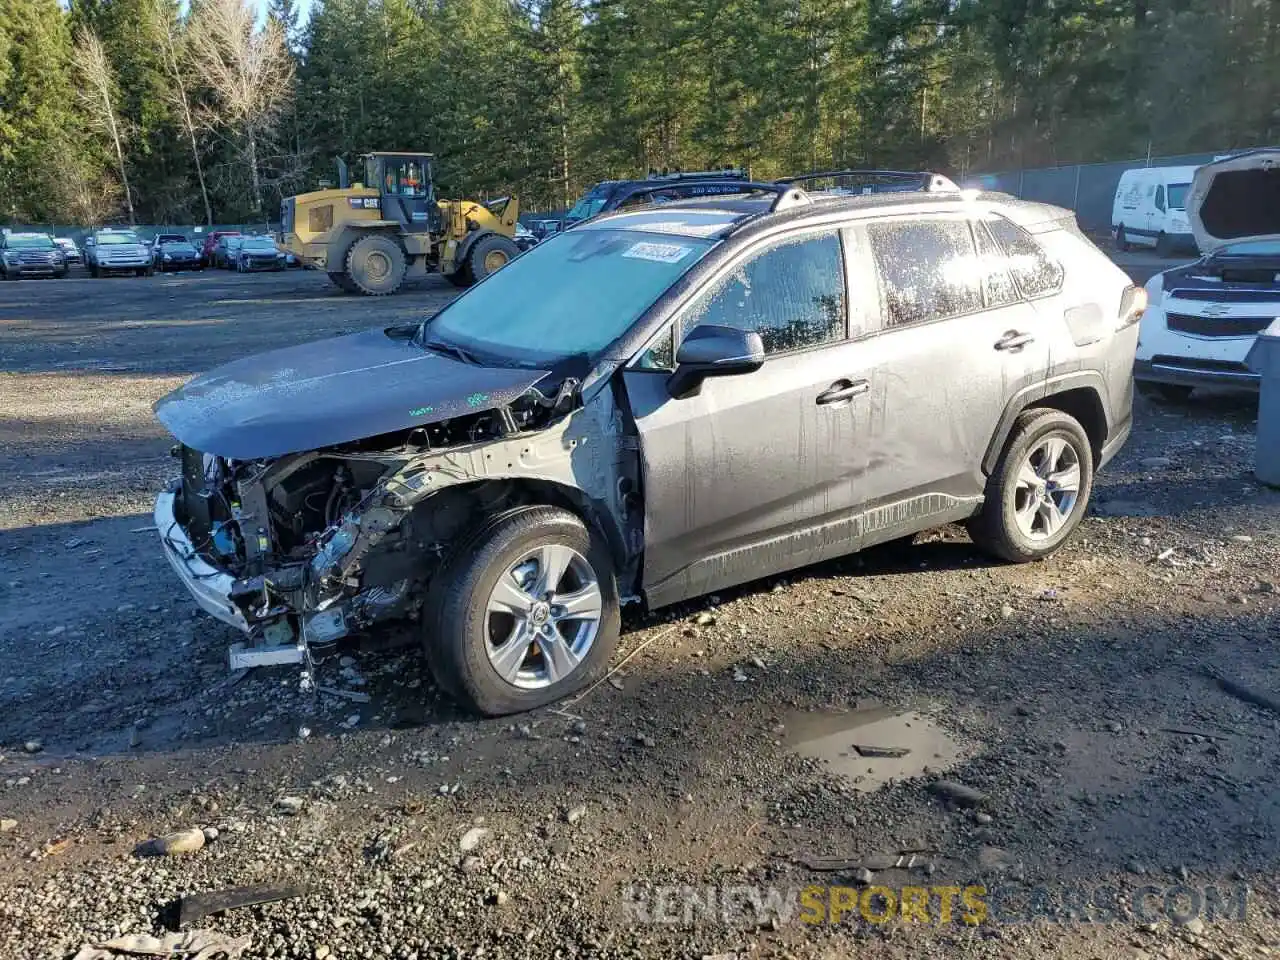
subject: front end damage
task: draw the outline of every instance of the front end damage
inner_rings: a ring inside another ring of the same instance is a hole
[[[235,460],[178,445],[182,474],[156,501],[155,521],[167,558],[202,610],[243,632],[248,639],[230,650],[231,668],[310,662],[310,651],[389,620],[418,617],[434,569],[484,517],[529,502],[561,503],[587,515],[620,554],[619,570],[627,568],[626,555],[638,555],[642,521],[638,506],[635,444],[625,438],[624,419],[606,388],[584,407],[573,390],[562,387],[553,397],[532,388],[516,401],[488,410],[369,439],[270,458]]]

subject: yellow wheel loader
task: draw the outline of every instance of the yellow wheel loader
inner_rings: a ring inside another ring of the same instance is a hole
[[[457,286],[469,286],[501,268],[521,252],[513,238],[519,214],[519,200],[509,197],[483,204],[467,200],[440,200],[435,196],[431,154],[399,152],[378,152],[364,155],[364,182],[350,183],[345,162],[338,160],[339,188],[305,193],[282,201],[281,242],[307,266],[326,271],[331,280],[345,291],[374,296],[392,294],[405,282],[438,270]]]

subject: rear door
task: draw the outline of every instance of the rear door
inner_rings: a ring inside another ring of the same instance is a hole
[[[852,509],[859,499],[859,476],[863,470],[866,378],[860,344],[848,338],[849,298],[840,229],[823,228],[786,236],[748,250],[710,282],[624,373],[624,382],[639,434],[644,471],[645,537],[644,589],[650,604],[657,606],[857,549]],[[682,334],[703,323],[735,326],[760,333],[768,358],[754,374],[706,379],[699,394],[676,401],[665,387]]]
[[[1010,279],[1006,257],[981,227],[960,213],[888,218],[866,224],[865,232],[878,280],[883,328],[871,345],[869,461],[863,483],[866,540],[880,540],[969,514],[980,500],[986,485],[981,463],[1008,402],[1020,390],[1043,381],[1048,371],[1050,338],[1041,318]]]

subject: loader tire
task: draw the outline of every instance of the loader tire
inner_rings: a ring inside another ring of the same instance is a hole
[[[349,277],[345,273],[337,272],[326,273],[331,282],[345,292],[350,293],[360,293],[359,289]]]
[[[482,237],[476,241],[468,255],[467,262],[467,270],[473,283],[478,283],[505,266],[519,255],[521,251],[514,241],[497,233]]]
[[[404,251],[393,238],[380,234],[371,234],[358,239],[348,251],[346,262],[346,275],[361,293],[371,296],[384,296],[396,292],[402,284],[407,266]]]

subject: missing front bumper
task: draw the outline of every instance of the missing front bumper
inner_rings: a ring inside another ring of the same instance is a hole
[[[200,608],[210,615],[248,635],[253,632],[243,613],[230,599],[235,577],[209,564],[199,556],[177,518],[175,510],[177,491],[171,490],[158,495],[154,511],[154,520],[166,558]]]
[[[199,607],[207,613],[251,638],[251,644],[238,643],[229,648],[230,669],[305,663],[307,659],[307,642],[327,643],[346,635],[348,631],[344,611],[340,608],[306,614],[300,621],[304,626],[301,635],[291,626],[287,617],[281,617],[269,622],[250,623],[232,598],[236,577],[206,562],[194,548],[176,513],[178,490],[172,489],[158,495],[154,511],[154,520],[166,558]]]

